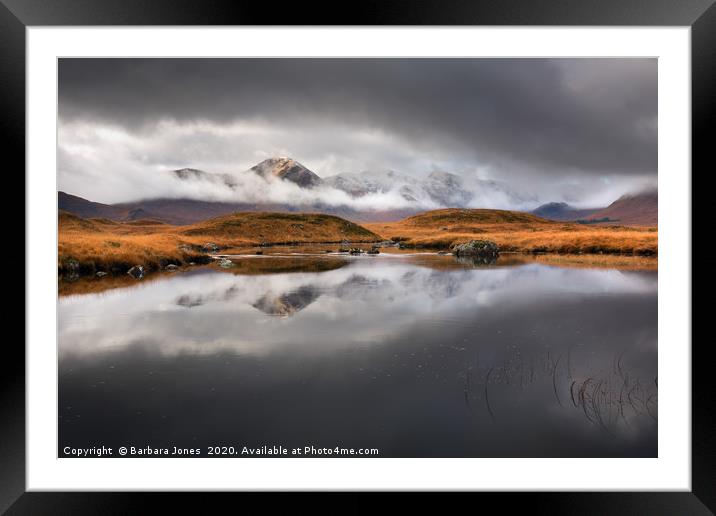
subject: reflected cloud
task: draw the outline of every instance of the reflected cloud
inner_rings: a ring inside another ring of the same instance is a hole
[[[264,275],[238,275],[216,271],[177,275],[129,289],[119,289],[102,293],[59,298],[59,355],[76,354],[91,356],[111,348],[124,347],[144,342],[158,347],[161,354],[233,352],[262,355],[300,340],[307,352],[384,343],[424,320],[478,319],[496,314],[516,313],[559,300],[656,294],[657,289],[656,274],[623,272],[610,270],[563,269],[534,264],[514,267],[439,270],[418,266],[405,259],[376,258],[369,260],[355,260],[342,267],[319,273],[302,272]]]
[[[270,274],[240,274],[212,269],[177,273],[129,288],[59,298],[59,439],[61,445],[100,439],[112,447],[138,441],[163,447],[185,442],[197,447],[235,441],[256,445],[276,441],[295,448],[309,444],[377,447],[386,457],[654,457],[657,453],[658,399],[657,358],[657,273],[561,268],[535,263],[517,266],[462,267],[449,257],[438,257],[450,268],[435,268],[422,261],[382,256],[345,260],[345,266],[322,272],[299,271]]]

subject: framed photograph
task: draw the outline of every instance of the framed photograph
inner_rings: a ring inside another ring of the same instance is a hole
[[[692,343],[692,220],[692,170],[711,161],[709,130],[713,114],[716,10],[711,1],[645,6],[635,2],[583,4],[423,4],[418,12],[396,3],[362,4],[351,19],[317,19],[310,10],[270,13],[254,6],[249,14],[234,6],[210,10],[188,2],[144,7],[102,1],[95,8],[2,0],[0,39],[5,142],[25,175],[25,345],[6,366],[2,427],[2,509],[9,513],[135,511],[157,491],[420,491],[527,492],[522,499],[531,513],[589,513],[710,514],[714,507],[713,412],[703,351]]]

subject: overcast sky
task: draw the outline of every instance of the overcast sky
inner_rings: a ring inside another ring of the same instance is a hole
[[[240,172],[273,155],[290,156],[323,177],[344,172],[392,170],[419,177],[435,170],[453,172],[467,178],[497,179],[542,201],[569,201],[579,205],[605,205],[623,193],[657,182],[657,61],[653,59],[61,59],[59,66],[59,114],[58,189],[100,202],[118,202],[150,197],[179,195],[165,180],[169,169],[191,167],[213,172]]]

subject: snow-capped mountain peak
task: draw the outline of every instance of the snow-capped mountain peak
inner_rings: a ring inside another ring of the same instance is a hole
[[[310,170],[298,162],[288,157],[275,157],[264,160],[250,169],[252,171],[267,179],[273,177],[293,182],[301,187],[310,188],[320,185],[322,181],[320,177]]]
[[[384,206],[391,201],[396,208],[422,210],[449,207],[515,208],[526,204],[525,198],[515,193],[506,183],[463,176],[443,171],[433,171],[426,175],[410,175],[390,170],[373,170],[356,173],[342,173],[322,178],[292,158],[283,156],[266,159],[242,174],[214,174],[191,168],[186,168],[173,171],[175,176],[182,181],[204,181],[216,184],[222,183],[245,196],[252,189],[271,188],[271,183],[277,180],[293,183],[302,190],[300,202],[305,203],[314,198],[320,204],[353,206],[354,202],[363,209],[374,204]],[[252,177],[262,178],[267,182],[261,187],[249,183],[237,188]],[[226,197],[230,199],[237,194],[230,194]],[[260,195],[270,195],[269,190]],[[254,196],[253,202],[261,201]]]

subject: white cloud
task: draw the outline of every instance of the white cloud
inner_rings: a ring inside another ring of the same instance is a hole
[[[567,175],[569,180],[539,175],[517,163],[481,164],[450,149],[444,151],[422,146],[377,128],[337,124],[318,126],[312,123],[284,126],[258,119],[218,123],[203,121],[179,122],[167,119],[132,130],[123,126],[77,119],[67,122],[60,119],[58,141],[58,185],[60,190],[98,202],[109,203],[127,202],[151,198],[183,198],[232,202],[343,206],[361,210],[390,210],[417,206],[404,198],[400,189],[412,187],[412,178],[424,178],[430,171],[441,170],[460,175],[465,185],[473,194],[469,207],[531,209],[543,202],[565,200],[580,205],[605,206],[625,192],[652,179],[635,176],[611,176]],[[291,156],[324,178],[340,173],[394,170],[405,178],[388,191],[354,198],[342,191],[326,186],[307,190],[285,181],[266,182],[262,177],[245,172],[258,162],[277,155]],[[238,186],[231,189],[220,181],[180,181],[169,172],[185,167],[233,175]],[[427,209],[442,207],[429,197],[418,195],[418,208]],[[502,179],[502,184],[486,187],[485,179]]]

